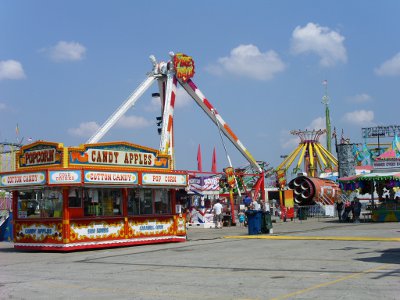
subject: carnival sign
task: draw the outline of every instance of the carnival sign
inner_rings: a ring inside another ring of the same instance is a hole
[[[85,171],[84,174],[84,182],[87,183],[96,183],[119,184],[137,184],[138,182],[138,173],[136,172],[114,172],[92,171]]]
[[[173,61],[176,74],[176,77],[180,79],[185,82],[189,79],[193,77],[195,72],[195,66],[192,57],[186,55],[182,53],[177,53],[174,57]]]
[[[34,172],[32,173],[27,173],[19,174],[7,175],[1,176],[1,185],[5,187],[19,186],[28,185],[42,185],[46,183],[46,179],[45,172]]]
[[[148,153],[127,151],[120,151],[97,149],[90,149],[87,151],[88,157],[88,161],[90,164],[113,165],[136,166],[154,166],[155,157],[152,153]]]
[[[49,171],[49,184],[63,184],[80,183],[81,181],[81,171],[69,170],[65,170],[67,171]]]
[[[61,164],[62,158],[62,151],[58,148],[52,144],[39,144],[34,146],[27,149],[22,148],[21,154],[18,157],[18,161],[21,168],[28,167],[38,166],[51,165]]]
[[[170,174],[150,173],[142,173],[142,184],[145,185],[145,184],[152,185],[161,185],[180,186],[186,186],[187,184],[187,175],[179,174]]]
[[[146,220],[142,222],[135,221],[131,221],[129,222],[129,226],[133,233],[135,237],[142,236],[149,236],[166,234],[170,234],[172,229],[173,221],[173,219],[168,219],[164,221],[158,220]]]
[[[399,169],[400,167],[400,159],[387,159],[383,160],[377,160],[373,162],[373,165],[374,169],[378,170],[391,169]]]
[[[42,241],[46,238],[50,238],[58,241],[62,241],[62,227],[58,224],[54,223],[46,224],[26,224],[22,223],[22,224],[18,223],[16,226],[16,240],[29,239],[36,241]]]
[[[392,125],[388,126],[378,126],[374,127],[362,128],[362,137],[365,138],[385,137],[393,137],[398,133],[400,132],[400,126],[398,125]]]
[[[89,239],[97,239],[116,238],[124,236],[124,223],[125,222],[121,221],[113,224],[105,222],[94,223],[86,224],[71,223],[71,229],[70,237],[71,241]]]
[[[200,193],[215,192],[219,192],[220,187],[219,184],[220,178],[217,176],[209,176],[207,177],[190,177],[189,180],[189,187],[191,191],[199,192]]]

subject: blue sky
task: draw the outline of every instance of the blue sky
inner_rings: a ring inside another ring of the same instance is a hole
[[[136,88],[152,68],[148,56],[154,54],[158,60],[167,60],[169,51],[182,52],[195,58],[196,73],[193,81],[214,106],[254,157],[276,167],[282,160],[279,156],[291,153],[299,141],[288,132],[295,129],[321,129],[325,127],[324,107],[320,100],[324,94],[323,80],[327,80],[332,124],[353,142],[362,142],[361,128],[379,125],[398,125],[398,90],[400,75],[400,1],[141,1],[38,1],[0,0],[0,141],[16,141],[15,127],[19,125],[19,138],[61,142],[68,146],[76,146],[85,142],[92,134]],[[201,144],[204,170],[210,170],[213,147],[217,149],[218,170],[228,165],[217,128],[197,105],[180,89],[174,118],[177,168],[194,170],[197,166],[197,147]],[[111,129],[102,141],[127,141],[158,149],[159,145],[156,122],[161,110],[152,100],[151,95],[158,87],[154,84],[116,126]],[[247,163],[243,156],[225,139],[228,152],[234,166],[242,166]]]

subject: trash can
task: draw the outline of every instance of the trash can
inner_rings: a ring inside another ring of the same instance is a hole
[[[262,212],[261,219],[261,232],[264,233],[270,233],[273,226],[272,225],[272,221],[270,212]]]
[[[255,235],[261,233],[261,211],[255,210],[248,210],[244,213],[246,213],[248,225],[248,234],[251,235]]]

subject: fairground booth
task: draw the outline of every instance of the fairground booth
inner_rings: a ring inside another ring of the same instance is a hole
[[[185,221],[176,205],[176,190],[186,188],[188,181],[187,172],[172,170],[170,155],[160,155],[157,150],[125,142],[86,144],[79,147],[66,147],[58,143],[39,141],[22,147],[16,156],[16,172],[1,173],[1,188],[12,192],[14,218],[14,241],[15,248],[25,249],[65,251],[80,249],[110,247],[152,243],[186,241]]]
[[[370,211],[372,221],[379,222],[400,222],[400,142],[396,134],[392,146],[391,146],[374,161],[371,173],[339,178],[340,185],[343,190],[350,192],[356,192],[361,195],[369,195],[371,198],[368,206],[367,207]]]

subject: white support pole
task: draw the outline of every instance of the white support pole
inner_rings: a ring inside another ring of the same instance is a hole
[[[167,76],[164,109],[162,119],[162,127],[160,145],[160,153],[172,155],[173,153],[173,147],[172,142],[173,134],[172,125],[173,119],[175,98],[176,92],[176,81],[175,77],[171,72]]]
[[[133,106],[140,97],[151,85],[154,82],[155,78],[153,74],[152,74],[147,77],[129,97],[104,123],[96,132],[86,143],[88,144],[93,143],[97,143],[121,117],[125,114],[127,110]]]

